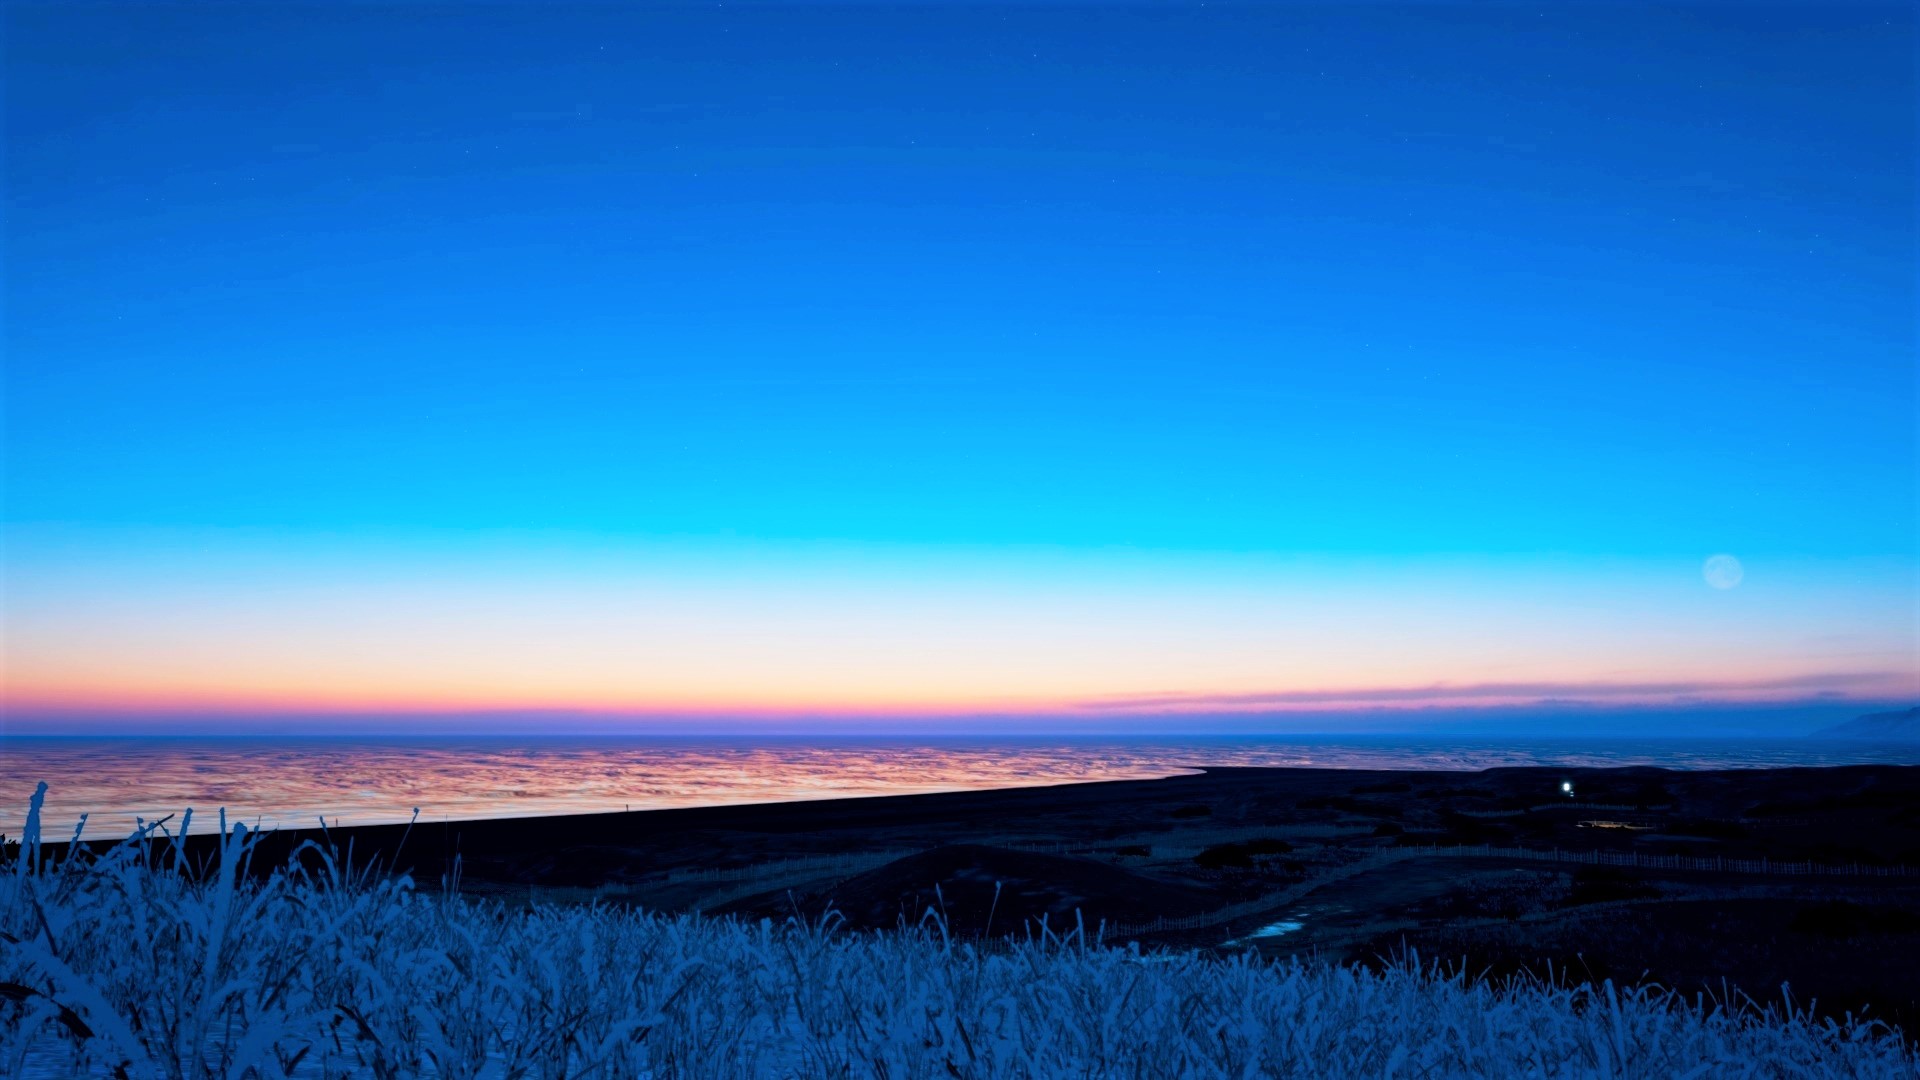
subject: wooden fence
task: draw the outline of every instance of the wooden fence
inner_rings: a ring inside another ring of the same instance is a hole
[[[916,853],[918,849],[893,850],[790,858],[737,867],[692,869],[670,872],[663,880],[669,884],[689,883],[750,882],[792,878],[799,875],[822,876],[837,872],[854,873]]]

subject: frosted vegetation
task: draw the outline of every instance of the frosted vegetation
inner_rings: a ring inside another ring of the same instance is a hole
[[[196,867],[156,853],[154,826],[102,854],[50,859],[38,849],[38,796],[24,838],[0,871],[0,1072],[5,1075],[491,1077],[1227,1077],[1917,1077],[1920,1064],[1899,1038],[1878,1025],[1838,1023],[1645,991],[1571,986],[1547,981],[1474,982],[1410,959],[1382,970],[1101,946],[1093,933],[1033,928],[994,944],[949,940],[936,917],[881,936],[840,932],[832,915],[782,924],[670,916],[598,907],[515,908],[416,888],[404,877],[351,868],[349,857],[312,846],[269,876],[248,873],[252,838],[239,826],[225,832],[218,857]]]

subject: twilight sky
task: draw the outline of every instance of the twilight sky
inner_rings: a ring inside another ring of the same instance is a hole
[[[710,731],[765,719],[995,717],[1076,728],[1324,710],[1906,703],[1920,694],[1916,654],[1915,25],[1909,5],[1124,5],[10,6],[5,10],[5,282],[0,731],[257,729],[288,716],[377,715],[397,729],[563,710],[614,727],[640,716]]]

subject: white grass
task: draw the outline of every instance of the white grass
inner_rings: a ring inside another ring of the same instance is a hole
[[[1521,982],[1477,985],[1409,961],[1384,971],[1100,947],[1081,934],[1041,934],[991,949],[944,940],[937,923],[881,936],[837,932],[832,918],[777,926],[574,906],[523,910],[415,891],[407,880],[354,871],[324,850],[260,883],[244,874],[250,841],[241,828],[227,833],[220,861],[199,871],[151,862],[138,842],[54,864],[37,855],[37,796],[25,842],[0,879],[0,1074],[190,1077],[368,1076],[707,1077],[796,1076],[926,1077],[1916,1077],[1920,1061],[1884,1028],[1679,1000],[1659,993]]]

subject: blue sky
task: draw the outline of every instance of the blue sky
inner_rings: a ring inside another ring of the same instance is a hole
[[[463,7],[13,6],[6,14],[5,524],[17,687],[79,693],[36,667],[60,588],[116,579],[124,599],[159,589],[179,545],[264,552],[298,575],[315,549],[364,552],[369,566],[480,544],[498,560],[470,589],[515,578],[542,544],[711,547],[724,582],[729,551],[877,545],[946,575],[956,548],[989,566],[1120,550],[1164,561],[1169,582],[1214,556],[1334,559],[1327,581],[1365,580],[1358,566],[1477,559],[1489,604],[1504,603],[1543,559],[1603,590],[1615,571],[1698,582],[1700,560],[1729,551],[1766,579],[1844,580],[1824,609],[1810,583],[1776,613],[1779,656],[1808,634],[1798,619],[1865,625],[1880,666],[1911,671],[1916,527],[1914,24],[1906,6],[994,5]],[[1166,693],[1243,690],[1258,678],[1196,673]],[[1504,616],[1480,628],[1488,649],[1528,624]],[[1644,621],[1678,618],[1676,601],[1648,599]],[[122,620],[165,620],[158,600]]]

